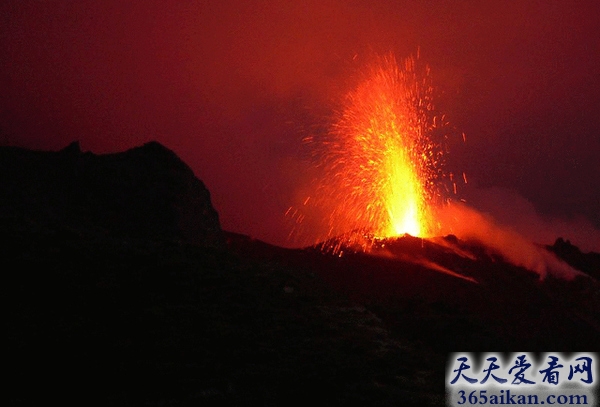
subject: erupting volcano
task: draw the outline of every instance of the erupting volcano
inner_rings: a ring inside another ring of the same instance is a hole
[[[345,95],[325,135],[306,139],[314,150],[318,166],[324,171],[317,184],[314,195],[305,198],[304,206],[313,205],[322,216],[326,231],[318,238],[316,246],[323,251],[341,256],[348,251],[361,251],[389,255],[396,251],[393,247],[401,243],[397,237],[408,235],[440,241],[437,237],[450,235],[493,251],[511,263],[537,273],[543,279],[551,272],[566,279],[573,279],[578,272],[514,231],[466,204],[450,199],[450,193],[457,195],[457,179],[452,172],[446,170],[445,156],[453,132],[444,117],[435,108],[433,102],[434,91],[428,66],[422,64],[418,56],[408,58],[399,63],[392,53],[378,58],[364,69],[356,86]],[[459,256],[464,256],[464,249],[454,244],[452,240],[440,243]],[[301,224],[304,216],[297,210],[291,215]],[[440,271],[440,267],[427,260],[428,267]],[[424,264],[423,259],[411,258],[412,263]],[[443,272],[458,276],[445,267]],[[462,180],[466,183],[466,177],[463,172]]]
[[[358,85],[346,94],[327,134],[323,139],[308,138],[316,147],[319,163],[324,168],[326,176],[318,183],[317,203],[328,208],[328,238],[350,230],[361,236],[390,237],[406,234],[423,237],[434,235],[440,229],[433,215],[434,208],[442,202],[440,183],[443,179],[443,140],[448,137],[444,132],[444,117],[435,116],[429,67],[423,66],[418,57],[410,57],[399,64],[393,54],[378,58],[362,72]]]

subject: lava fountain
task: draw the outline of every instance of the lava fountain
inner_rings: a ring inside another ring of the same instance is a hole
[[[316,145],[319,165],[324,169],[325,175],[319,182],[315,198],[328,208],[328,239],[342,232],[353,231],[353,234],[381,238],[407,234],[423,237],[431,236],[438,229],[433,214],[433,208],[442,201],[438,181],[443,178],[443,152],[442,143],[433,139],[443,133],[444,121],[435,116],[432,98],[433,90],[430,81],[429,68],[420,64],[418,57],[409,57],[400,64],[392,54],[379,58],[365,69],[356,87],[346,94],[326,136],[320,139],[311,136],[306,140]]]
[[[463,240],[480,243],[488,250],[499,254],[512,264],[532,270],[543,278],[549,273],[570,280],[580,273],[512,230],[496,223],[493,219],[461,202],[452,202],[450,193],[457,194],[457,181],[467,182],[465,174],[458,178],[446,171],[445,156],[453,132],[443,116],[436,113],[433,103],[433,91],[429,68],[421,64],[418,57],[410,57],[399,63],[393,54],[378,58],[363,71],[357,83],[344,97],[327,131],[321,136],[312,136],[305,139],[314,151],[317,167],[322,168],[322,175],[316,182],[314,193],[304,199],[303,206],[325,215],[327,226],[325,233],[318,237],[316,248],[342,256],[345,251],[370,251],[375,248],[378,253],[392,253],[379,250],[394,242],[392,238],[406,234],[426,238],[452,234]],[[427,259],[409,257],[403,260],[462,278],[452,271]],[[300,225],[305,217],[301,210],[290,208],[291,216]],[[445,241],[444,246],[453,250],[460,256],[465,256],[465,251]]]

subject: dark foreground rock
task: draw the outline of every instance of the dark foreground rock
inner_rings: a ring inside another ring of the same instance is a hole
[[[221,232],[206,191],[188,168],[163,146],[152,144],[120,154],[103,157],[80,153],[77,147],[58,153],[0,150],[3,169],[21,172],[11,176],[3,174],[2,199],[1,257],[5,308],[5,391],[0,397],[8,405],[43,405],[56,400],[62,405],[165,406],[279,406],[283,405],[374,406],[445,406],[445,373],[450,351],[499,352],[595,351],[600,340],[600,291],[598,281],[586,275],[569,282],[549,278],[542,282],[533,274],[488,254],[485,248],[469,246],[455,238],[445,243],[407,237],[386,243],[386,256],[351,253],[340,258],[312,248],[291,250],[272,246],[242,235]],[[194,228],[179,223],[187,216]]]
[[[61,405],[91,404],[129,406],[199,405],[204,406],[237,406],[306,404],[338,406],[347,405],[394,406],[401,405],[444,405],[443,371],[446,357],[403,335],[393,334],[385,323],[368,308],[335,292],[308,267],[292,266],[270,258],[255,260],[229,252],[188,245],[131,241],[127,246],[106,240],[38,239],[32,236],[21,236],[3,249],[2,256],[19,265],[6,268],[4,282],[10,311],[6,327],[8,356],[2,365],[10,374],[3,397],[12,405],[41,405],[50,399],[61,400]],[[276,251],[293,259],[301,251]]]

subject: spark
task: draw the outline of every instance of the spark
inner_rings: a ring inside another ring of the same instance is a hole
[[[328,225],[330,239],[334,234],[352,231],[355,243],[367,236],[378,238],[407,234],[424,237],[433,235],[436,223],[431,212],[439,196],[438,179],[443,176],[443,155],[445,151],[440,142],[434,142],[433,132],[447,125],[447,119],[434,115],[433,94],[429,67],[420,64],[418,58],[410,57],[399,63],[393,54],[378,58],[366,68],[359,84],[347,93],[328,133],[323,139],[311,137],[310,142],[317,145],[319,164],[326,170],[315,197],[322,206],[329,208]]]

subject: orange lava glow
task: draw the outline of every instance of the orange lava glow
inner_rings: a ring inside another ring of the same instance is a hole
[[[400,65],[393,55],[377,58],[375,63],[367,67],[357,86],[346,94],[339,112],[328,135],[322,143],[321,164],[325,169],[326,175],[319,188],[319,193],[329,206],[329,237],[334,237],[336,233],[352,231],[378,238],[407,234],[423,237],[431,236],[437,229],[432,215],[433,201],[439,195],[436,190],[436,180],[441,172],[442,149],[432,141],[431,135],[442,123],[433,115],[432,90],[429,75],[429,68],[420,66],[418,58],[408,58]]]

